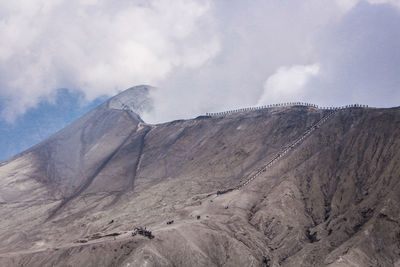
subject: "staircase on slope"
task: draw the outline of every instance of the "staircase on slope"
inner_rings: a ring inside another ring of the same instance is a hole
[[[266,170],[270,168],[279,160],[288,153],[288,152],[297,148],[300,143],[301,142],[310,135],[324,123],[328,120],[333,117],[333,115],[337,113],[340,109],[335,109],[327,115],[322,118],[317,122],[313,125],[291,144],[280,151],[264,166],[258,170],[243,182],[236,186],[236,187],[221,191],[217,191],[217,195],[223,194],[235,190],[240,190],[261,174],[261,173],[266,172]]]

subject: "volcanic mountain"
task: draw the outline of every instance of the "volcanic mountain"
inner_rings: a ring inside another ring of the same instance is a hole
[[[355,106],[342,109],[320,109],[312,105],[295,104],[242,110],[153,125],[145,123],[139,116],[153,105],[148,97],[150,86],[138,86],[127,90],[109,100],[43,142],[0,164],[0,266],[400,266],[400,108],[380,109]]]

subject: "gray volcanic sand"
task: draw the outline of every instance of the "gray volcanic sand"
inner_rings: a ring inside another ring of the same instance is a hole
[[[309,107],[284,107],[167,123],[149,126],[131,109],[111,107],[107,102],[39,145],[0,164],[0,266],[355,266],[400,266],[399,182],[400,166],[400,109],[376,109],[354,108],[339,111],[270,168],[241,189],[217,196],[216,191],[234,187],[265,165],[280,151],[289,145],[329,112]],[[151,239],[138,235],[132,237],[131,232],[138,226],[146,226],[156,237]]]

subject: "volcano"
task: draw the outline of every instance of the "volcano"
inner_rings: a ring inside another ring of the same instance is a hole
[[[400,266],[400,108],[379,109],[356,105],[344,108],[319,108],[313,105],[299,103],[244,109],[158,124],[148,124],[140,117],[154,105],[149,98],[150,86],[138,86],[129,89],[112,98],[44,141],[0,164],[0,266]]]

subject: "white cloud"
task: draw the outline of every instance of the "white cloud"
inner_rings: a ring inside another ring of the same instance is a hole
[[[319,64],[313,64],[311,65],[297,65],[289,67],[284,66],[279,68],[276,72],[267,79],[264,85],[264,91],[257,105],[271,104],[275,103],[286,102],[291,102],[303,100],[303,98],[305,86],[311,77],[317,75],[319,72]]]
[[[345,16],[337,23],[329,27],[318,36],[318,45],[315,50],[320,66],[320,72],[307,83],[307,100],[323,105],[339,105],[355,103],[360,103],[378,107],[389,107],[398,106],[400,101],[400,93],[399,89],[400,79],[399,71],[400,57],[398,50],[400,46],[400,12],[391,5],[384,5],[361,3]]]
[[[354,7],[359,3],[362,2],[366,2],[370,4],[387,4],[400,8],[400,0],[335,0],[336,3],[344,12],[345,13],[352,9]]]
[[[255,0],[245,3],[241,0],[220,1],[194,0],[68,0],[0,0],[0,105],[7,107],[2,111],[3,117],[12,118],[33,106],[41,99],[54,95],[54,90],[60,87],[83,91],[89,100],[104,93],[110,95],[134,85],[146,83],[160,88],[154,95],[155,111],[144,119],[149,122],[159,122],[181,118],[189,118],[202,113],[253,105],[262,97],[262,102],[295,101],[306,100],[318,103],[340,104],[344,101],[357,101],[368,94],[364,89],[357,92],[355,88],[389,87],[394,90],[393,84],[397,84],[398,17],[398,1],[388,0]],[[385,102],[386,98],[381,96],[379,104]]]
[[[335,0],[335,1],[340,8],[345,12],[347,12],[353,8],[360,0]]]
[[[209,13],[211,6],[210,1],[184,0],[116,1],[96,0],[59,0],[55,1],[41,0],[18,0],[14,1],[0,0],[0,97],[7,100],[2,115],[10,120],[36,104],[41,97],[46,97],[59,88],[66,88],[83,91],[89,100],[104,94],[111,95],[130,86],[143,83],[156,84],[163,79],[176,67],[196,68],[215,56],[219,50],[219,42],[214,30],[213,20]]]
[[[368,0],[366,1],[370,3],[371,4],[389,4],[397,7],[400,8],[400,1],[398,0]]]

